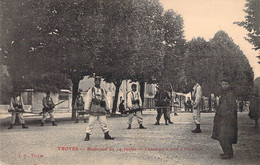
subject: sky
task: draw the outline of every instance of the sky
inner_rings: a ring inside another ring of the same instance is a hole
[[[250,64],[254,71],[255,77],[260,77],[260,64],[257,63],[258,60],[256,56],[259,54],[259,51],[252,50],[253,46],[243,38],[246,37],[247,32],[244,28],[232,23],[245,20],[245,12],[243,11],[246,0],[159,0],[164,8],[165,10],[172,9],[179,14],[181,14],[184,20],[184,25],[185,37],[188,41],[195,37],[202,37],[207,41],[214,37],[215,33],[221,30],[225,31],[241,49],[248,59]]]

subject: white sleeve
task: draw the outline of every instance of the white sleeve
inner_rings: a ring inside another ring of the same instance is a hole
[[[106,110],[107,110],[111,109],[109,108],[109,104],[107,98],[107,93],[105,89],[103,89],[104,93],[104,100],[106,103]]]
[[[202,90],[201,86],[198,86],[196,90],[195,103],[197,106],[201,100],[202,96]]]
[[[90,110],[91,103],[92,99],[92,88],[90,88],[87,93],[86,97],[85,98],[85,105],[84,109],[89,110]]]
[[[138,93],[139,97],[138,95],[139,101],[139,106],[142,107],[142,100],[140,94],[141,93]]]
[[[128,92],[127,95],[127,99],[126,104],[127,106],[126,107],[131,109],[133,107],[132,103],[132,99],[131,92]]]

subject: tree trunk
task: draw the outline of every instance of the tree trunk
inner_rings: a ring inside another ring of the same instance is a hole
[[[140,86],[140,95],[142,102],[143,103],[144,103],[144,99],[145,87],[145,81],[141,81],[139,82]]]
[[[112,112],[113,113],[115,114],[116,112],[118,100],[119,91],[122,81],[120,80],[116,81],[118,82],[114,82],[115,87],[116,85],[115,97],[113,101],[113,105]]]
[[[72,85],[73,83],[72,90],[72,119],[75,120],[76,118],[76,109],[74,107],[75,102],[77,95],[79,87],[80,78],[76,78],[72,79]]]

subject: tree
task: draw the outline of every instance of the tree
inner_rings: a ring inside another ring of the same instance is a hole
[[[183,85],[184,83],[185,85],[184,63],[185,41],[184,37],[183,24],[183,20],[182,16],[176,13],[172,10],[169,10],[164,13],[163,18],[163,23],[164,47],[165,55],[163,61],[163,68],[161,71],[162,75],[158,78],[160,84],[164,84],[169,90],[172,90],[181,92],[184,90]]]
[[[58,1],[44,0],[35,1],[27,0],[21,1],[12,1],[4,2],[4,18],[7,18],[3,22],[3,37],[1,40],[6,42],[1,45],[5,59],[9,71],[15,84],[19,85],[23,78],[29,73],[37,73],[40,75],[49,72],[59,72],[67,75],[72,80],[73,86],[73,99],[72,104],[74,104],[79,82],[83,77],[85,75],[91,74],[91,69],[93,65],[91,61],[96,59],[99,50],[101,37],[100,32],[102,28],[102,17],[100,14],[99,1],[93,1],[75,0],[71,1],[67,0]],[[72,117],[76,117],[74,108],[72,112]],[[24,14],[18,14],[22,12]]]
[[[252,69],[246,57],[240,49],[238,45],[236,45],[233,41],[228,35],[228,34],[223,31],[220,31],[215,34],[214,38],[210,40],[210,43],[216,55],[217,63],[217,64],[214,69],[216,70],[218,75],[214,77],[219,77],[223,76],[223,74],[228,75],[235,90],[237,97],[242,98],[240,99],[246,100],[248,99],[252,89],[253,85],[254,74]]]
[[[246,57],[240,49],[227,34],[223,31],[220,31],[215,34],[214,38],[207,42],[201,38],[194,39],[187,43],[186,58],[186,63],[185,72],[188,81],[187,86],[188,89],[191,89],[195,82],[199,82],[202,86],[204,95],[208,96],[212,93],[218,94],[220,85],[220,81],[224,74],[226,76],[231,80],[231,83],[235,90],[237,97],[245,100],[249,95],[253,85],[253,72]]]
[[[247,2],[245,5],[246,9],[244,10],[246,14],[245,19],[245,21],[237,22],[234,23],[245,28],[249,33],[247,34],[248,38],[244,38],[247,40],[252,44],[253,44],[255,48],[253,49],[258,50],[260,49],[260,1],[258,0],[247,0]],[[257,57],[260,59],[260,56]],[[260,62],[260,61],[258,62],[259,64]]]

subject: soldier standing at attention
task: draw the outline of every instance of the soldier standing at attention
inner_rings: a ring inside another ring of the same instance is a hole
[[[142,101],[140,95],[140,94],[137,90],[137,86],[136,84],[132,84],[131,89],[132,87],[132,91],[131,91],[127,93],[127,97],[126,106],[129,111],[128,122],[129,125],[127,129],[131,129],[132,121],[133,117],[136,116],[138,120],[139,128],[142,129],[146,129],[143,125],[143,120],[142,115],[140,111],[142,106]]]
[[[193,101],[193,119],[196,125],[196,129],[191,131],[194,133],[201,133],[200,125],[201,121],[201,119],[199,105],[201,101],[202,95],[202,89],[200,84],[196,83],[196,84],[193,88],[193,90],[191,96],[191,97]]]
[[[95,121],[98,120],[102,128],[102,130],[104,134],[104,138],[107,140],[113,140],[114,138],[109,135],[109,130],[107,124],[106,113],[110,112],[109,111],[109,107],[106,95],[106,91],[102,88],[100,87],[101,83],[101,78],[96,76],[94,80],[95,86],[89,89],[87,93],[85,104],[85,109],[90,112],[88,124],[87,125],[85,141],[89,141],[90,139],[90,135],[92,131],[93,127]]]
[[[7,110],[12,114],[10,126],[9,125],[8,129],[12,129],[14,124],[15,124],[16,115],[18,116],[19,120],[22,125],[23,130],[24,129],[25,129],[29,128],[25,126],[25,122],[23,116],[24,108],[23,110],[24,106],[21,96],[21,94],[22,93],[18,92],[11,98],[10,106],[10,110]]]
[[[57,126],[57,124],[55,122],[54,115],[54,111],[53,109],[55,106],[51,97],[50,96],[50,91],[47,91],[46,93],[46,97],[44,97],[42,101],[43,105],[43,117],[41,122],[41,126],[44,126],[44,124],[46,120],[47,115],[49,114],[50,116],[50,118],[52,122],[52,126]]]
[[[75,101],[75,105],[74,106],[76,110],[76,119],[75,123],[78,123],[79,121],[79,117],[82,116],[83,116],[84,120],[84,123],[88,122],[86,120],[86,112],[84,111],[85,103],[83,99],[82,92],[81,94],[82,90],[80,88],[79,91],[77,95],[77,97]]]

